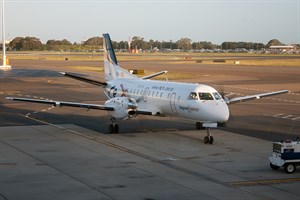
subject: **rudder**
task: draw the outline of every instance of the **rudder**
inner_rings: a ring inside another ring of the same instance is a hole
[[[103,41],[104,61],[104,65],[105,77],[106,81],[108,81],[119,78],[128,78],[132,79],[133,78],[138,78],[124,69],[120,67],[119,67],[118,63],[112,44],[110,37],[108,33],[105,34],[103,34]]]

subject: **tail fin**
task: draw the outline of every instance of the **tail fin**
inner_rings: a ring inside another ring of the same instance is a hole
[[[114,79],[123,78],[130,78],[128,79],[138,78],[124,69],[118,66],[117,58],[116,57],[112,44],[109,34],[103,34],[103,40],[104,60],[104,65],[105,77],[106,81],[109,81]]]

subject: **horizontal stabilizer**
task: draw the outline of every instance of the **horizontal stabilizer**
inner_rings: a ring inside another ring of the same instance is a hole
[[[148,79],[164,74],[168,72],[169,71],[163,71],[159,72],[152,74],[142,77],[140,78],[143,79]]]
[[[282,91],[278,91],[266,93],[259,94],[246,96],[242,97],[237,97],[230,99],[228,99],[227,104],[232,104],[242,102],[258,99],[271,96],[280,94],[289,93],[289,91],[287,90],[280,90]]]
[[[89,79],[78,76],[71,74],[70,74],[63,72],[59,72],[62,74],[67,77],[81,81],[95,85],[100,86],[106,86],[107,84],[106,82],[102,82]]]
[[[77,107],[90,109],[105,110],[112,111],[115,109],[112,107],[108,107],[103,105],[93,104],[88,104],[73,102],[56,101],[50,100],[46,100],[34,99],[24,98],[10,97],[6,97],[6,99],[10,100],[19,101],[30,102],[43,104],[47,104],[55,106],[60,106],[60,107],[64,106],[71,107]]]

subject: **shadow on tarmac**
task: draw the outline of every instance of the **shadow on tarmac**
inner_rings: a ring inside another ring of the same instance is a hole
[[[73,124],[101,133],[108,134],[108,127],[110,123],[110,119],[109,115],[105,116],[93,116],[81,115],[80,112],[86,112],[85,110],[81,110],[78,115],[68,114],[56,114],[45,112],[32,113],[35,111],[23,109],[10,108],[0,105],[1,114],[0,117],[0,126],[15,126],[38,125],[46,124],[24,117],[29,113],[32,118],[52,124]],[[195,124],[188,122],[183,122],[177,119],[165,118],[154,118],[142,119],[138,117],[137,119],[117,121],[120,127],[120,134],[151,132],[155,132],[159,130],[173,131],[190,131],[195,130]],[[235,121],[229,121],[227,127],[220,129],[244,135],[263,139],[273,141],[277,141],[296,138],[298,134],[288,134],[277,131],[266,131],[260,130],[254,126],[252,127],[236,128],[241,126],[235,126]],[[276,125],[272,128],[276,130]],[[241,115],[237,118],[243,118]],[[62,108],[53,108],[56,109],[64,109]],[[198,130],[202,132],[206,130]],[[240,121],[246,120],[245,118]]]

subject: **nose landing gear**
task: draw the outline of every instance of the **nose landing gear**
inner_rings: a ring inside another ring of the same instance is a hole
[[[210,128],[216,128],[218,127],[218,123],[208,123],[210,122],[204,123],[200,122],[196,122],[196,129],[199,130],[206,129],[207,131],[207,136],[204,137],[204,143],[207,144],[213,144],[214,140],[214,139],[210,132]]]

